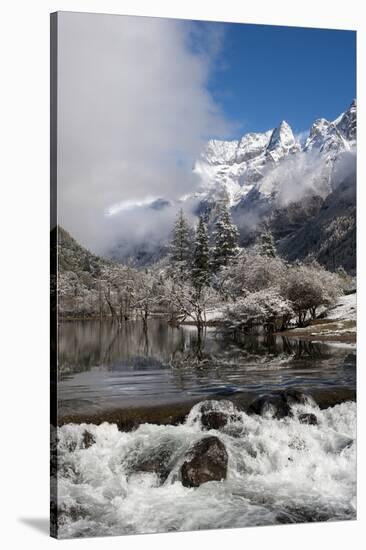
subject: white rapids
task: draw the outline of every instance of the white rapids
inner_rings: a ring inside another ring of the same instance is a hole
[[[59,534],[61,538],[192,530],[201,529],[239,527],[283,523],[356,519],[356,404],[349,401],[322,411],[312,402],[292,407],[293,416],[279,420],[238,412],[231,403],[226,401],[213,403],[216,410],[236,413],[234,420],[221,430],[202,431],[201,419],[201,403],[193,407],[184,424],[178,426],[145,424],[131,432],[120,432],[115,424],[89,425],[67,424],[58,429],[58,488]],[[208,435],[218,436],[226,447],[228,455],[228,478],[221,482],[212,481],[195,488],[184,488],[179,478],[179,469],[185,453],[191,444]],[[164,482],[153,472],[135,472],[133,465],[166,448],[170,454],[170,473]],[[299,423],[298,415],[304,412],[317,414],[318,426]],[[86,449],[83,443],[85,429],[93,436],[95,443]]]

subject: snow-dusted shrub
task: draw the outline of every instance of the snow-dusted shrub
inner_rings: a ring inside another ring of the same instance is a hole
[[[269,332],[278,329],[282,329],[286,327],[289,321],[294,314],[291,304],[288,300],[282,297],[278,290],[272,288],[262,290],[249,294],[244,298],[240,298],[235,302],[227,307],[224,318],[224,327],[226,331],[234,333],[247,329],[252,329],[260,326]]]
[[[299,326],[303,325],[306,319],[308,313],[315,319],[317,310],[321,306],[328,306],[335,302],[338,297],[342,294],[342,282],[339,276],[326,270],[315,262],[308,265],[301,264],[295,265],[288,269],[287,275],[282,284],[281,289],[281,293],[291,302],[298,319]]]
[[[287,265],[280,257],[270,257],[253,252],[243,250],[233,265],[221,269],[218,280],[218,286],[222,294],[232,299],[265,289],[274,287],[278,287],[282,285],[287,273]]]

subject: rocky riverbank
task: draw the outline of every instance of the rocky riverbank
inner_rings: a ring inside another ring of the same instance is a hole
[[[134,407],[122,407],[95,413],[66,414],[59,417],[58,422],[59,426],[71,423],[78,424],[92,424],[99,425],[105,422],[116,424],[119,430],[128,431],[135,429],[141,424],[148,423],[159,425],[177,425],[184,422],[192,407],[200,401],[196,399],[183,402],[156,406]],[[326,388],[312,390],[310,397],[321,410],[344,402],[356,400],[356,390],[344,388]],[[256,395],[252,392],[241,392],[230,397],[230,401],[242,411],[249,412],[253,409],[253,405],[261,398],[277,404],[285,401],[290,392],[282,391],[274,392],[266,395],[262,394]],[[226,397],[216,396],[215,400],[228,402]],[[294,392],[302,394],[303,388],[297,388]]]

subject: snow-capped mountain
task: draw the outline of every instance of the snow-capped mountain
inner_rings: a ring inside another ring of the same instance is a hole
[[[286,121],[282,121],[278,127],[263,133],[248,133],[239,140],[229,141],[210,140],[194,167],[194,171],[199,179],[199,187],[194,197],[211,204],[214,200],[225,200],[232,207],[242,203],[246,196],[258,195],[275,196],[278,190],[275,178],[269,178],[273,180],[270,186],[266,178],[273,170],[290,158],[294,158],[304,165],[309,158],[309,164],[314,167],[320,162],[328,168],[322,173],[323,183],[319,187],[319,192],[323,195],[332,191],[331,187],[324,189],[324,178],[329,183],[333,166],[343,152],[352,150],[356,143],[356,101],[353,101],[348,110],[332,121],[321,119],[316,120],[310,129],[308,137],[303,145],[296,139],[290,126]]]
[[[349,150],[355,146],[356,142],[356,101],[354,100],[348,110],[340,115],[335,121],[330,122],[325,119],[319,119],[315,121],[310,130],[309,136],[305,143],[304,148],[304,152],[316,149],[327,157],[327,161],[334,160],[336,156],[339,152]]]
[[[236,141],[210,140],[193,167],[197,182],[196,190],[175,202],[169,201],[162,197],[144,205],[146,211],[156,210],[160,216],[173,216],[174,211],[182,206],[188,215],[204,214],[211,228],[222,203],[230,207],[233,219],[240,231],[240,245],[247,246],[254,242],[264,220],[270,224],[278,249],[285,257],[302,259],[311,249],[320,261],[332,269],[341,264],[352,273],[355,268],[355,195],[356,175],[355,171],[356,149],[356,100],[349,108],[334,120],[318,119],[313,123],[306,138],[300,142],[287,122],[282,121],[278,127],[262,133],[248,133]],[[132,255],[140,265],[144,265],[163,256],[169,236],[161,233],[155,239],[151,233],[148,239],[131,245],[121,237],[120,244],[109,253],[112,258],[123,261]],[[337,243],[330,239],[329,234],[336,227]],[[329,227],[330,219],[324,211],[330,211],[334,219]],[[337,254],[330,255],[330,248],[337,249]]]

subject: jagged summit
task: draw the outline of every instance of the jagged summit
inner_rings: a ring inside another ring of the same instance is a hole
[[[278,127],[265,132],[244,134],[239,140],[228,141],[220,140],[210,140],[193,168],[198,177],[200,184],[195,196],[211,202],[225,198],[232,207],[243,201],[248,194],[256,189],[260,193],[260,180],[275,166],[280,164],[289,156],[310,152],[322,155],[327,166],[332,165],[343,151],[347,151],[354,147],[356,138],[356,100],[354,100],[348,109],[333,121],[329,121],[324,118],[317,119],[310,128],[309,134],[303,146],[297,140],[290,125],[284,119]]]
[[[294,136],[293,132],[290,126],[286,121],[282,121],[278,127],[273,130],[270,141],[267,148],[267,154],[273,161],[277,162],[283,157],[290,153],[298,152],[301,148],[300,145],[296,140]]]
[[[349,108],[341,117],[337,125],[337,126],[343,137],[349,141],[356,141],[356,132],[357,110],[357,106],[356,99],[354,99],[351,104]]]
[[[319,119],[314,122],[310,130],[309,136],[304,145],[304,151],[308,151],[315,148],[324,153],[336,153],[344,150],[348,150],[355,145],[356,135],[356,119],[357,115],[356,100],[353,100],[348,110],[341,114],[333,121],[329,121],[325,119]]]
[[[282,121],[278,127],[273,130],[270,141],[268,146],[268,150],[276,148],[278,144],[285,145],[289,147],[295,144],[295,139],[292,130],[290,126],[286,121]]]

